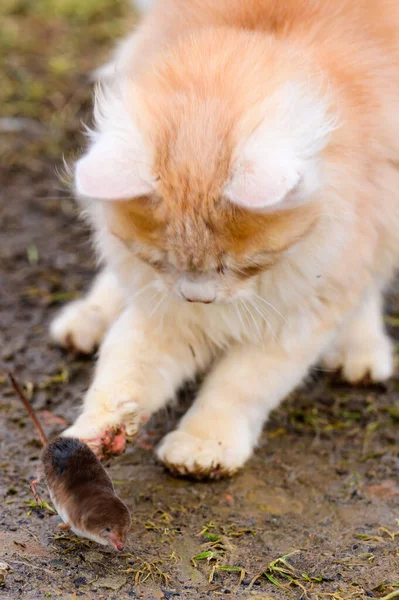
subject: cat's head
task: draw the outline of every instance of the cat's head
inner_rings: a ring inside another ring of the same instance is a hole
[[[138,85],[126,80],[115,89],[98,92],[96,106],[97,131],[87,152],[76,164],[75,184],[78,195],[103,203],[109,230],[123,241],[131,252],[153,268],[163,289],[187,301],[210,303],[244,298],[252,293],[259,274],[273,266],[312,230],[318,214],[317,191],[324,184],[322,154],[332,127],[325,98],[313,90],[303,68],[300,73],[292,55],[292,65],[261,37],[248,33],[220,32],[220,35],[205,33],[182,43],[143,75]]]

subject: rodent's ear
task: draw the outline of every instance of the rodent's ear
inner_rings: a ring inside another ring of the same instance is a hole
[[[129,200],[133,198],[148,195],[153,191],[152,181],[147,154],[141,135],[136,131],[130,129],[126,136],[121,136],[116,133],[108,132],[100,134],[83,157],[75,165],[74,181],[76,193],[80,196],[102,200]]]

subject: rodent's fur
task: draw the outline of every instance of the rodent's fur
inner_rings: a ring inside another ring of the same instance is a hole
[[[67,526],[76,534],[93,540],[103,545],[110,544],[119,550],[123,549],[131,520],[128,508],[116,495],[111,479],[103,466],[90,448],[83,442],[75,438],[65,437],[58,437],[49,442],[40,424],[30,403],[13,375],[9,374],[10,380],[18,396],[21,400],[39,433],[43,446],[41,455],[42,471],[53,503],[59,515]]]

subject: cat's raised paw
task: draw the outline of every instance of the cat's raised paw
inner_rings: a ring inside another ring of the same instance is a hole
[[[175,431],[168,434],[162,441],[157,450],[157,455],[160,460],[173,475],[192,477],[196,479],[218,479],[231,476],[242,467],[248,457],[248,452],[237,446],[228,446],[224,443],[216,440],[199,438],[182,431]]]
[[[115,389],[113,394],[91,388],[88,395],[92,408],[82,412],[75,422],[60,435],[64,437],[75,437],[85,442],[95,453],[100,458],[120,454],[125,451],[127,438],[131,438],[135,436],[142,424],[146,423],[147,417],[139,408],[136,402],[130,398],[120,399],[118,403],[114,399],[118,396]],[[112,406],[112,397],[115,401]]]
[[[68,304],[54,320],[50,326],[50,335],[53,341],[60,346],[66,348],[70,348],[78,352],[85,354],[90,354],[94,352],[99,345],[106,330],[107,326],[107,321],[99,307],[89,304],[84,300],[78,300]]]
[[[107,458],[111,456],[116,456],[124,453],[126,446],[126,430],[123,424],[118,426],[109,427],[98,436],[90,440],[91,439],[85,441],[89,446],[100,459]]]
[[[86,443],[91,448],[98,458],[103,459],[111,456],[115,456],[123,453],[126,448],[126,429],[124,425],[118,425],[106,427],[103,431],[91,436],[88,432],[80,429],[79,426],[73,425],[71,427],[65,430],[62,434],[63,437],[75,437]]]

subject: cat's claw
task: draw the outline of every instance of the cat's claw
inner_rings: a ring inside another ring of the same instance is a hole
[[[95,438],[84,440],[90,448],[91,448],[98,458],[102,459],[123,454],[126,448],[126,429],[124,425],[118,425],[120,426],[109,427],[98,436]]]
[[[182,431],[175,431],[168,434],[162,441],[157,450],[157,457],[173,475],[192,477],[196,479],[218,479],[234,475],[243,465],[249,456],[250,452],[234,443],[230,446],[216,440],[202,439]]]

